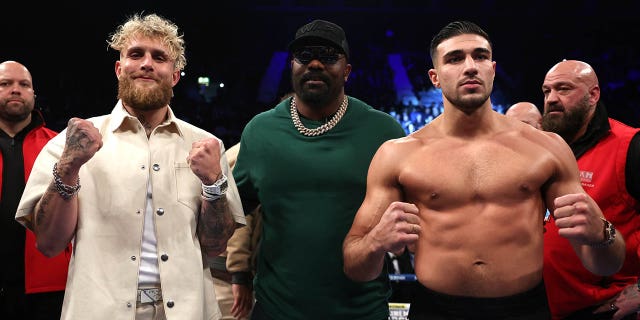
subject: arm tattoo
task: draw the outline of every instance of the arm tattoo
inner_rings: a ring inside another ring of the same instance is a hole
[[[37,211],[35,213],[35,224],[34,231],[36,231],[36,235],[38,229],[46,224],[48,219],[48,206],[52,196],[54,196],[58,193],[56,189],[52,182],[49,186],[47,191],[43,195],[37,207]]]
[[[229,209],[227,199],[224,195],[219,199],[212,201],[202,200],[201,208],[198,219],[197,228],[197,233],[199,241],[203,251],[205,251],[207,256],[211,257],[216,256],[226,250],[227,242],[235,230],[235,222]]]

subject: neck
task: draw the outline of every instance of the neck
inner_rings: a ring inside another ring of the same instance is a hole
[[[167,119],[168,115],[168,107],[166,106],[158,109],[148,110],[143,110],[134,108],[124,105],[125,110],[131,115],[137,118],[143,126],[149,137],[150,132]]]
[[[323,106],[310,106],[301,100],[298,95],[295,95],[296,108],[299,113],[307,119],[319,121],[324,120],[335,114],[340,107],[343,101],[344,97],[344,93],[341,93],[338,97],[327,104]]]
[[[316,136],[321,135],[332,129],[341,119],[345,113],[347,109],[348,105],[348,100],[346,96],[343,96],[343,100],[334,115],[327,119],[325,123],[318,127],[313,129],[310,129],[304,126],[300,119],[299,113],[296,107],[296,101],[295,96],[291,101],[290,111],[292,120],[295,127],[300,133],[306,136]]]
[[[585,135],[589,122],[587,122],[574,136],[572,140],[567,142],[568,144],[572,144]]]
[[[491,103],[485,103],[482,106],[470,113],[465,112],[451,105],[450,105],[448,109],[446,104],[442,115],[436,119],[445,131],[452,135],[461,136],[479,136],[494,130],[496,112],[494,112],[491,106]]]
[[[592,110],[588,115],[583,125],[582,126],[574,136],[572,140],[567,142],[569,144],[576,142],[579,139],[586,134],[587,130],[595,115],[595,112]]]
[[[15,122],[0,120],[0,129],[4,131],[5,133],[11,137],[15,137],[15,135],[21,131],[26,127],[28,126],[31,121],[31,114],[29,114],[27,118],[18,122]]]

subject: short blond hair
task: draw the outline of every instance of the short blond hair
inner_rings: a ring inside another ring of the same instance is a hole
[[[117,28],[107,41],[110,47],[120,52],[124,50],[131,40],[136,36],[141,36],[153,39],[160,39],[163,44],[167,46],[170,58],[175,61],[175,69],[179,70],[183,70],[186,65],[185,46],[183,35],[178,33],[178,28],[176,24],[156,14],[150,14],[143,16],[139,14],[135,14],[130,18]]]

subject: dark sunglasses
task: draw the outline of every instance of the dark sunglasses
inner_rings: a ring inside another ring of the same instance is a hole
[[[306,65],[313,60],[317,60],[326,65],[331,65],[337,63],[340,59],[342,55],[337,52],[335,48],[323,46],[306,46],[301,48],[294,51],[293,56],[296,61],[301,64]]]

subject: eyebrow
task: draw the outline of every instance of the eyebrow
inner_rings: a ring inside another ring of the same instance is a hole
[[[563,80],[561,81],[549,83],[543,83],[542,88],[548,87],[547,88],[563,86],[576,87],[575,83],[569,81]]]
[[[153,55],[158,55],[169,56],[168,52],[164,50],[155,48],[151,48],[143,46],[133,46],[129,48],[128,48],[127,52],[144,52],[149,51]]]
[[[447,58],[453,56],[464,54],[464,50],[460,49],[456,49],[448,52],[443,55],[443,58]],[[490,49],[479,47],[481,48],[477,48],[473,49],[472,54],[474,54],[485,53],[490,55],[491,54],[491,50],[488,50]]]

